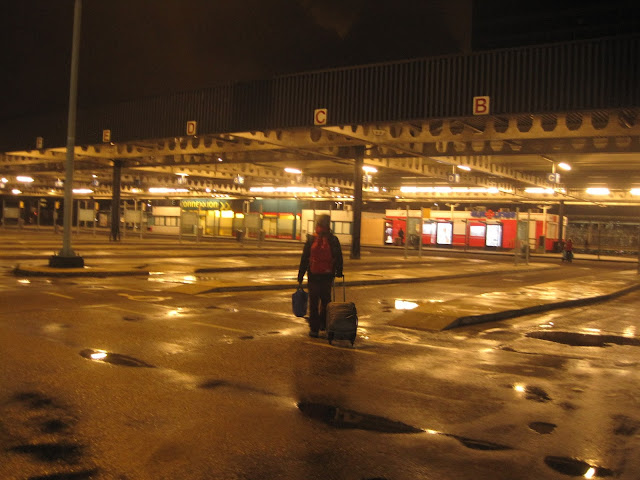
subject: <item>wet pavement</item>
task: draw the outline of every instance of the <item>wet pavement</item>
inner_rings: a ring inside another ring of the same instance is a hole
[[[466,307],[457,317],[487,313],[488,304],[496,302],[501,311],[559,300],[558,294],[571,301],[605,292],[607,283],[619,291],[634,280],[628,265],[544,263],[516,267],[510,262],[470,256],[447,257],[433,251],[421,259],[364,252],[360,267],[353,261],[347,271],[347,296],[357,304],[361,324],[355,346],[306,337],[306,322],[290,314],[291,289],[184,293],[178,290],[201,282],[226,281],[279,285],[291,283],[297,258],[285,255],[269,268],[250,271],[203,271],[217,267],[214,253],[180,256],[176,247],[144,259],[153,275],[93,278],[14,276],[14,260],[1,260],[0,373],[0,479],[259,479],[308,480],[521,479],[617,478],[635,480],[640,469],[640,401],[638,394],[640,355],[637,316],[640,292],[632,291],[589,304],[576,304],[483,324],[461,325],[453,330],[406,328],[393,323],[424,306]],[[249,266],[253,260],[224,248],[225,266]],[[102,267],[134,265],[126,248],[125,255],[100,260]],[[381,276],[401,283],[366,283]]]

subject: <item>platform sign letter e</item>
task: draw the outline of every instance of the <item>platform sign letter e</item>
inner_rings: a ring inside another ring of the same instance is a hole
[[[473,115],[488,115],[490,112],[490,96],[479,96],[477,97],[473,97]]]

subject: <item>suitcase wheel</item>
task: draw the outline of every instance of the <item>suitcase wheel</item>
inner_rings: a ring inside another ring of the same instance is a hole
[[[334,336],[334,332],[328,332],[327,335],[328,341],[331,346]]]

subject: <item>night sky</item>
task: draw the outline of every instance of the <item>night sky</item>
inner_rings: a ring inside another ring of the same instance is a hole
[[[83,0],[79,87],[79,107],[83,107],[172,92],[202,88],[232,81],[244,81],[309,70],[460,52],[469,46],[471,0]],[[67,108],[74,0],[4,0],[3,4],[2,59],[0,122],[8,119]]]
[[[228,82],[254,80],[303,71],[496,48],[634,33],[640,30],[640,0],[539,0],[532,2],[507,0],[83,0],[79,87],[79,108],[130,99],[209,87]],[[67,109],[74,0],[0,0],[3,25],[0,31],[0,95],[0,122],[17,117]]]

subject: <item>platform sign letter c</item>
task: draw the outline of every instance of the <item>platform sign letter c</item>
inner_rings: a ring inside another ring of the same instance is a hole
[[[477,97],[473,97],[473,115],[488,115],[490,112],[490,96],[479,96]]]
[[[327,123],[327,116],[328,112],[326,108],[322,108],[320,109],[316,109],[314,112],[314,125],[326,125]]]

